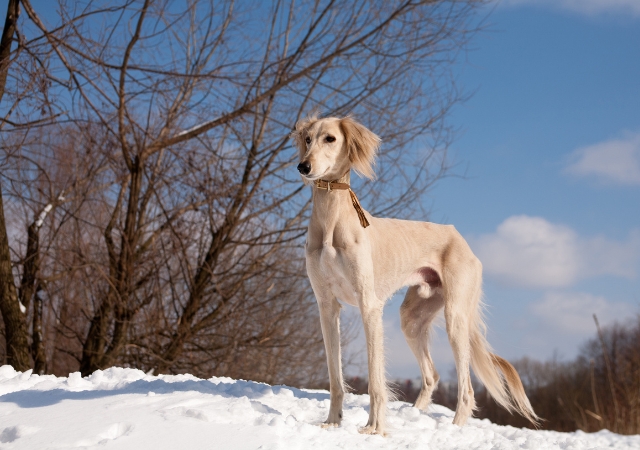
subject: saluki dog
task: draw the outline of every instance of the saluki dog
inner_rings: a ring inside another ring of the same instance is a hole
[[[458,401],[453,423],[462,426],[476,408],[470,375],[470,366],[495,400],[509,411],[517,411],[535,424],[539,419],[531,407],[517,372],[509,362],[492,353],[487,341],[481,301],[482,265],[462,236],[451,225],[373,217],[362,209],[350,186],[350,170],[370,179],[374,178],[373,165],[380,142],[379,137],[352,118],[321,118],[311,116],[298,122],[290,136],[299,150],[300,162],[297,167],[304,182],[312,186],[313,204],[306,242],[306,268],[318,304],[330,379],[330,411],[324,426],[338,426],[341,422],[345,387],[342,376],[339,319],[341,306],[337,299],[360,309],[366,338],[369,375],[370,409],[368,423],[359,432],[385,435],[385,417],[388,394],[385,380],[382,312],[386,300],[401,287],[409,286],[401,310],[401,326],[406,339],[420,366],[423,386],[414,406],[426,411],[439,379],[428,350],[429,329],[436,315],[443,307],[447,331],[455,359],[458,385]]]

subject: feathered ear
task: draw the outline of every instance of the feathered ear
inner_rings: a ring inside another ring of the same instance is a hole
[[[306,131],[310,126],[318,120],[318,113],[311,113],[307,118],[297,121],[295,125],[294,129],[290,134],[290,138],[294,141],[294,145],[298,148],[301,157],[303,156],[306,150],[306,142],[305,144]]]
[[[340,120],[340,126],[344,136],[348,151],[351,167],[359,174],[370,179],[375,179],[375,174],[373,168],[377,151],[380,145],[381,140],[378,136],[348,116]]]

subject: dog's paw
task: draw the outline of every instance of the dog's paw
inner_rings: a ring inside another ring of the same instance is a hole
[[[364,427],[363,427],[358,430],[360,434],[375,435],[379,435],[385,437],[388,435],[382,430],[378,427],[372,425],[368,425]]]
[[[327,418],[323,424],[321,424],[322,428],[326,429],[329,428],[336,427],[340,426],[342,419],[342,411],[340,410],[337,411],[333,410],[335,411],[330,411],[330,412]]]

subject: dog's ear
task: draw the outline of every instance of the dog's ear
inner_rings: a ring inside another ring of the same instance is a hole
[[[350,117],[348,116],[340,120],[340,126],[344,136],[352,169],[361,175],[370,179],[376,177],[373,168],[375,162],[375,158],[381,141],[378,136]]]
[[[294,142],[295,147],[298,149],[301,157],[305,154],[306,150],[306,145],[305,141],[307,129],[314,123],[318,120],[318,116],[314,113],[305,118],[300,120],[296,122],[294,129],[290,134],[290,137]]]

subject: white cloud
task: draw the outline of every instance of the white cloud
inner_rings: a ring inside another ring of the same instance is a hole
[[[640,185],[640,134],[632,134],[623,139],[609,140],[575,150],[571,156],[572,161],[564,171],[569,174],[579,176],[593,176],[601,181],[625,185]]]
[[[588,277],[607,275],[629,278],[635,278],[640,258],[640,230],[633,231],[625,242],[614,241],[602,236],[583,238],[570,228],[564,225],[551,223],[543,218],[520,215],[510,217],[498,226],[496,232],[469,239],[470,244],[482,262],[486,274],[506,285],[543,288],[553,288],[570,286],[578,280]]]
[[[531,312],[549,325],[565,334],[570,334],[584,336],[595,334],[596,329],[592,314],[596,314],[601,325],[606,325],[618,320],[623,320],[635,314],[636,310],[632,305],[620,302],[611,302],[601,296],[597,296],[587,293],[573,292],[550,292],[538,301],[530,305]]]
[[[514,6],[527,5],[547,7],[558,8],[578,13],[592,16],[604,13],[617,13],[630,14],[634,16],[640,16],[640,2],[637,0],[502,0],[499,4],[507,6]]]
[[[485,268],[485,272],[509,284],[532,286],[564,286],[569,284],[578,276],[576,262],[578,258],[576,245],[577,237],[574,231],[562,225],[554,225],[542,218],[523,216],[511,216],[498,226],[496,233],[484,235],[475,241],[474,247]]]

